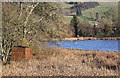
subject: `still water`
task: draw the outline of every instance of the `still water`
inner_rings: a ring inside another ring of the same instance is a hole
[[[102,50],[106,51],[110,50],[115,51],[120,51],[120,45],[119,47],[120,41],[120,40],[76,40],[72,41],[52,41],[47,43],[48,46],[51,47],[58,47],[67,48],[71,48],[78,49],[78,48],[86,50]],[[56,45],[57,44],[59,45]]]

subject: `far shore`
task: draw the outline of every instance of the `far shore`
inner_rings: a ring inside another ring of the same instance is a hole
[[[68,38],[65,38],[61,39],[61,41],[65,41],[69,40],[73,41],[71,40],[120,40],[120,37],[72,37]],[[53,41],[58,41],[60,39],[53,39]]]

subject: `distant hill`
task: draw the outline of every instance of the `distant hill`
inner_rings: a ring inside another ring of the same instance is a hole
[[[74,4],[74,6],[70,8],[72,12],[76,12],[77,8],[79,8],[81,10],[86,10],[92,8],[94,8],[100,4],[97,2],[70,2],[66,4]]]
[[[116,2],[99,2],[97,6],[95,7],[94,5],[94,8],[90,7],[90,9],[88,6],[88,10],[86,7],[85,10],[82,10],[82,16],[78,18],[82,21],[83,20],[88,20],[90,23],[91,24],[93,25],[95,21],[91,20],[90,19],[90,18],[94,18],[95,20],[95,15],[98,11],[99,14],[99,17],[102,17],[106,11],[107,11],[112,8],[118,8],[118,3]],[[72,8],[79,5],[79,6],[85,4],[87,5],[88,4],[93,2],[90,2],[86,3],[88,2],[84,3],[86,2],[82,3],[75,3],[75,4],[68,2],[70,3],[65,3],[64,6],[65,10],[67,10],[67,12],[65,16],[66,20],[66,21],[70,22],[70,20],[71,20],[73,15],[76,13]],[[85,8],[85,5],[84,6]]]

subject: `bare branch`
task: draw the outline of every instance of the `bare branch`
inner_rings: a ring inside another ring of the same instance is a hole
[[[18,18],[19,20],[22,14],[23,6],[21,2],[20,4],[21,8],[20,6],[21,10],[21,12],[19,18]]]
[[[33,6],[26,19],[24,23],[24,26],[26,26],[28,19],[32,13],[34,9],[39,3],[38,3],[34,6]]]
[[[34,23],[36,23],[42,21],[43,17],[42,18],[38,20],[33,22]]]
[[[26,27],[28,20],[34,9],[39,3],[39,2],[34,6],[33,6],[28,15],[24,23],[24,29]],[[26,34],[26,32],[25,33],[26,30],[26,29],[22,32],[25,32],[24,34]]]

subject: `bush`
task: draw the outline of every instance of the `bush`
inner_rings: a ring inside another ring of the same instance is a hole
[[[51,56],[58,56],[60,54],[60,50],[57,49],[57,51],[55,48],[51,47],[47,47],[44,42],[43,43],[42,41],[40,45],[36,44],[32,45],[31,50],[32,58],[39,59],[41,59],[39,60],[45,59]]]
[[[29,43],[27,39],[23,38],[22,44],[20,45],[25,46],[29,46]]]
[[[102,37],[105,35],[105,34],[101,32],[100,34],[99,32],[99,36]]]

